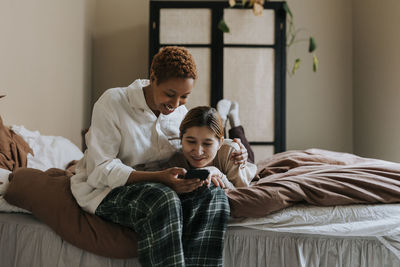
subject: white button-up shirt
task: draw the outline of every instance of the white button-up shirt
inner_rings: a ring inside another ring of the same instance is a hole
[[[104,198],[112,189],[126,184],[127,180],[135,165],[150,166],[153,170],[156,165],[161,164],[170,157],[180,148],[179,131],[179,126],[188,110],[183,106],[178,107],[175,111],[168,115],[160,114],[157,118],[147,105],[144,96],[143,88],[149,84],[149,80],[137,80],[129,86],[122,88],[113,88],[106,91],[95,104],[90,129],[86,136],[87,150],[78,165],[76,174],[71,179],[71,190],[79,205],[88,212],[93,213]]]

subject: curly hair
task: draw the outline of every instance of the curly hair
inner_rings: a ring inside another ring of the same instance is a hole
[[[224,128],[221,117],[216,109],[211,107],[205,106],[199,106],[189,110],[189,111],[181,122],[179,130],[180,130],[180,139],[182,139],[184,135],[189,128],[206,126],[212,131],[213,131],[218,139],[224,138]]]
[[[188,78],[197,79],[197,74],[196,65],[194,61],[193,57],[187,49],[183,47],[173,46],[168,46],[161,49],[153,58],[150,70],[150,80],[156,79],[157,85],[171,78]]]

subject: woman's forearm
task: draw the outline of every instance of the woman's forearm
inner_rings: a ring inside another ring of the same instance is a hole
[[[129,176],[128,180],[127,180],[126,184],[130,184],[138,182],[145,182],[143,181],[150,182],[159,182],[161,181],[160,176],[160,172],[156,171],[132,171]]]

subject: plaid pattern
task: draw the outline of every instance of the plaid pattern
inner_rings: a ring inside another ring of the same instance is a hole
[[[138,249],[139,255],[139,260],[143,267],[152,266],[166,267],[171,266],[222,266],[223,240],[230,210],[228,200],[223,190],[213,185],[208,188],[204,187],[198,189],[193,192],[178,195],[174,190],[162,184],[143,182],[115,188],[109,193],[96,210],[96,215],[116,223],[129,227],[138,233],[139,237]]]

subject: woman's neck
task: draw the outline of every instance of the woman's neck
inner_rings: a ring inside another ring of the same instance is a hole
[[[157,118],[160,114],[160,111],[158,110],[157,109],[153,99],[153,89],[151,86],[151,84],[147,85],[149,86],[143,87],[143,89],[144,97],[147,105],[155,115]]]

